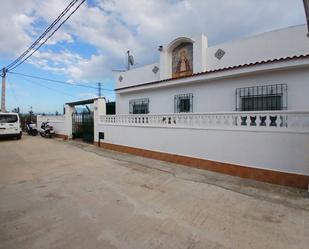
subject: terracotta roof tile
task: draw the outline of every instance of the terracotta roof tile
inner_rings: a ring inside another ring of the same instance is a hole
[[[276,62],[292,60],[297,59],[308,58],[309,54],[304,54],[306,55],[301,55],[291,56],[274,59],[265,60],[261,61],[243,64],[232,66],[215,69],[197,73],[193,74],[189,76],[185,76],[174,78],[170,78],[151,82],[143,83],[136,85],[128,86],[115,89],[115,91],[123,90],[131,88],[143,86],[156,84],[169,81],[181,79],[186,78],[191,78],[197,76],[218,72],[230,70],[246,67],[248,67],[258,65],[271,63]]]

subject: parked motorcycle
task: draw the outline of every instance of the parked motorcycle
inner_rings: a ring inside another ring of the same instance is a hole
[[[46,122],[42,122],[40,132],[40,134],[42,137],[51,138],[55,135],[55,132],[53,126],[52,127],[48,121]]]
[[[31,121],[27,121],[29,122],[26,122],[26,132],[29,134],[27,135],[36,136],[38,133],[38,131],[35,123]]]

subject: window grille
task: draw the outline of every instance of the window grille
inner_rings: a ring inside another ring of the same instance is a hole
[[[236,91],[236,111],[256,111],[279,110],[287,110],[287,84],[275,84],[276,85],[253,86],[255,87],[237,88]]]
[[[189,112],[193,112],[193,94],[191,93],[189,94],[185,94],[175,95],[174,98],[174,112],[176,113]]]
[[[130,100],[129,103],[129,113],[132,114],[148,114],[149,112],[149,98],[143,98],[145,99],[140,99]]]

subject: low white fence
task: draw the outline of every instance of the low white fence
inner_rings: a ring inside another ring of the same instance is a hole
[[[214,113],[202,113],[143,115],[105,115],[99,116],[99,122],[95,134],[95,141],[98,141],[98,132],[104,132],[104,138],[103,142],[156,151],[205,159],[241,165],[287,172],[309,175],[309,111],[262,111],[260,112],[236,112]]]
[[[50,122],[50,124],[54,127],[56,134],[60,134],[64,135],[66,134],[65,119],[65,115],[38,115],[37,118],[37,124],[38,130],[40,127],[42,122]]]
[[[154,115],[150,114],[138,115],[108,115],[100,116],[99,124],[114,125],[118,125],[150,127],[187,128],[212,129],[243,129],[247,128],[258,131],[259,130],[263,131],[267,130],[274,131],[279,129],[283,131],[309,132],[309,111],[262,111],[260,112],[237,112],[203,113],[164,114],[158,114]]]

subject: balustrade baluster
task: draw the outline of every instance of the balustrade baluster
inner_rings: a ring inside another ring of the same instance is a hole
[[[208,115],[207,118],[208,126],[212,126],[213,122],[212,124],[213,120],[213,115]]]
[[[241,116],[241,126],[247,126],[247,120],[248,116],[247,115],[245,116]]]
[[[276,127],[277,127],[277,122],[278,116],[277,115],[273,116],[271,115],[269,116],[270,122],[269,126]]]
[[[256,126],[256,122],[257,116],[250,116],[250,126]]]
[[[198,115],[196,118],[196,123],[195,121],[196,125],[196,126],[201,127],[202,125],[202,115]]]
[[[280,127],[284,127],[287,128],[287,115],[280,115]]]

